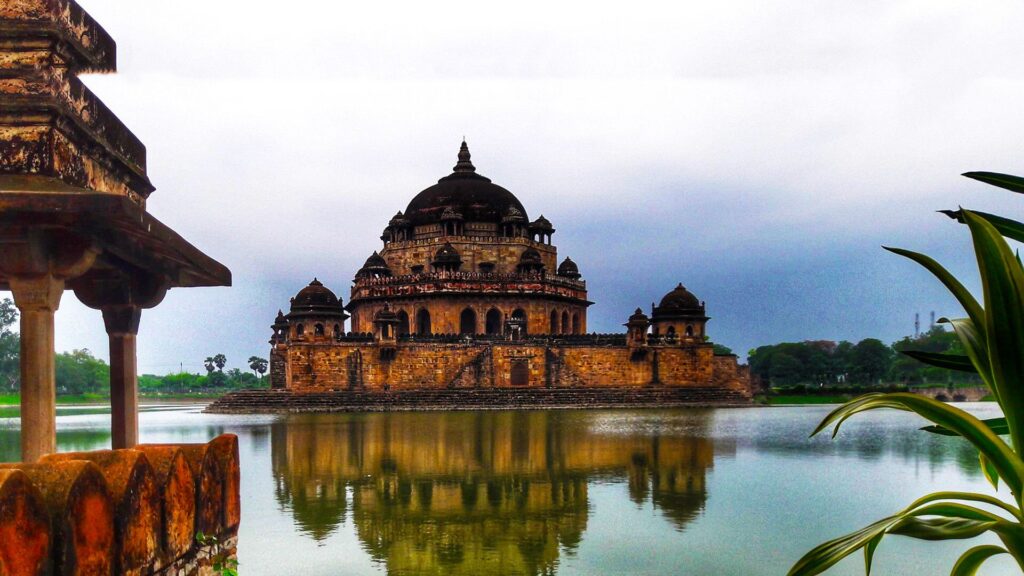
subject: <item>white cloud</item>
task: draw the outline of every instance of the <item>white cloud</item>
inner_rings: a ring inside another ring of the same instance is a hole
[[[785,271],[807,245],[824,264],[830,252],[926,237],[934,248],[950,228],[927,211],[979,199],[1001,208],[1013,201],[958,180],[955,174],[972,168],[1020,172],[1017,137],[1023,125],[1024,75],[1016,61],[1024,46],[1018,27],[1024,7],[1014,2],[636,2],[628,3],[313,2],[309,3],[80,0],[117,41],[121,73],[85,80],[148,146],[150,175],[156,187],[150,211],[235,271],[236,288],[170,299],[142,322],[157,334],[180,334],[202,357],[226,347],[239,359],[262,350],[272,313],[315,274],[347,297],[347,281],[372,249],[388,217],[451,168],[460,136],[467,135],[479,170],[518,195],[533,216],[544,212],[559,230],[555,240],[591,277],[594,327],[612,330],[632,308],[671,288],[677,276],[707,278],[703,297],[720,310],[716,295]],[[57,348],[104,347],[99,325],[66,302]],[[734,311],[737,319],[757,314],[759,325],[790,324],[802,300],[787,298],[765,310]],[[142,366],[166,364],[183,353],[180,340],[143,343]],[[871,313],[890,316],[928,306],[935,293],[910,291]],[[823,309],[843,286],[810,285],[802,297]],[[636,286],[612,274],[638,262],[650,285]],[[741,322],[716,313],[719,330],[751,339]],[[847,334],[853,328],[838,320],[821,333]]]

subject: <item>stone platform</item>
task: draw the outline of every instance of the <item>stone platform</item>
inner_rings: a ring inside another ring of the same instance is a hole
[[[647,408],[751,406],[751,400],[740,391],[718,387],[604,387],[600,388],[533,388],[411,389],[389,392],[352,391],[297,393],[285,390],[244,390],[225,395],[208,406],[204,412],[225,414],[262,413],[464,410],[541,409]]]

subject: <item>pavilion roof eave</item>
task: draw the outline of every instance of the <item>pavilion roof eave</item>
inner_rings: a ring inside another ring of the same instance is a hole
[[[230,286],[233,279],[227,267],[208,256],[171,229],[126,197],[111,194],[72,192],[20,192],[0,191],[0,229],[8,236],[22,230],[52,229],[86,237],[94,242],[101,250],[99,261],[123,263],[165,277],[168,287],[197,287]],[[0,289],[9,290],[8,278],[0,270]]]

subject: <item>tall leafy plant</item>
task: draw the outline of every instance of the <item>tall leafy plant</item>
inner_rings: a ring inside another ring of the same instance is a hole
[[[981,471],[995,489],[1002,480],[1012,493],[1011,502],[983,493],[946,491],[925,495],[900,511],[852,533],[817,546],[797,562],[789,572],[790,576],[818,575],[852,553],[863,551],[866,571],[870,575],[873,554],[885,535],[894,534],[925,540],[964,540],[988,533],[996,535],[1002,545],[977,545],[964,552],[952,569],[952,576],[972,576],[987,559],[1000,554],[1010,554],[1024,571],[1024,516],[1021,511],[1024,494],[1024,363],[1024,266],[1003,237],[1024,241],[1024,223],[990,214],[960,210],[944,212],[969,227],[981,278],[983,299],[981,304],[960,281],[929,256],[901,249],[886,248],[925,267],[952,293],[964,309],[967,317],[940,320],[951,324],[967,354],[909,353],[918,360],[944,368],[978,373],[1003,411],[1003,417],[983,421],[963,410],[928,397],[907,393],[872,393],[853,399],[830,413],[813,432],[812,436],[834,425],[832,437],[849,417],[872,409],[887,408],[914,412],[933,424],[923,429],[935,433],[959,436],[971,443],[978,452]],[[971,172],[964,176],[1024,194],[1024,178],[987,172]]]

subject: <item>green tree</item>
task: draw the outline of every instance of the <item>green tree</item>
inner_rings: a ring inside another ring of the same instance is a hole
[[[13,329],[19,319],[17,309],[10,298],[0,299],[0,388],[13,391],[18,389],[20,374],[19,358],[20,354],[20,337]]]
[[[772,382],[777,384],[786,385],[795,384],[801,381],[803,366],[799,360],[793,356],[785,352],[779,352],[773,355],[769,374]]]
[[[216,369],[214,359],[213,357],[207,357],[204,361],[204,366],[208,374],[212,374]]]
[[[850,358],[850,372],[857,381],[867,384],[878,384],[883,375],[888,374],[892,361],[893,353],[891,348],[877,339],[869,338],[859,342],[852,348]]]
[[[248,364],[250,368],[258,378],[261,378],[263,374],[265,374],[268,368],[268,360],[255,356],[251,356],[249,359]],[[731,354],[731,350],[722,346],[727,352],[720,352],[718,348],[720,345],[715,344],[715,354]]]
[[[94,357],[88,349],[82,349],[57,354],[55,358],[55,377],[58,394],[78,394],[102,392],[108,390],[110,373],[109,368],[106,363]]]
[[[223,354],[218,354],[213,357],[213,362],[216,366],[219,372],[223,372],[223,368],[225,367],[226,363],[226,356]]]

